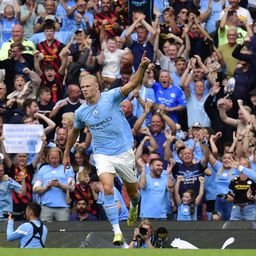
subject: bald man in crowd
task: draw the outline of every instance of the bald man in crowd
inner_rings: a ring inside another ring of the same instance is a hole
[[[23,27],[19,24],[17,24],[12,27],[12,38],[10,41],[3,43],[2,47],[0,50],[0,60],[4,60],[10,57],[9,56],[10,45],[15,42],[16,43],[21,43],[24,47],[23,55],[24,54],[29,54],[33,55],[36,48],[35,47],[34,43],[31,41],[24,39],[24,31]]]
[[[122,105],[122,110],[132,130],[132,134],[135,135],[134,129],[133,127],[137,119],[133,114],[133,105],[131,101],[125,100],[124,102],[123,100],[121,107]]]

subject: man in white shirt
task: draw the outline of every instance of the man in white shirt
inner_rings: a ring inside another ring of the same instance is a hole
[[[252,27],[253,21],[250,12],[246,9],[244,8],[239,6],[239,4],[240,0],[228,0],[229,4],[230,11],[231,10],[236,11],[237,14],[239,19],[242,21],[248,20],[247,21],[248,25],[250,25],[252,29]],[[220,15],[220,17],[219,19],[220,21],[224,14],[224,10],[223,10]]]

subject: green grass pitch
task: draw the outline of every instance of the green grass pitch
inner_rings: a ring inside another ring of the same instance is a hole
[[[220,250],[211,249],[189,250],[165,249],[93,249],[83,248],[67,249],[55,248],[35,249],[1,248],[0,253],[1,256],[59,256],[85,256],[89,255],[96,256],[170,256],[231,256],[251,256],[256,255],[256,250],[248,250],[236,249],[228,250],[230,249]]]

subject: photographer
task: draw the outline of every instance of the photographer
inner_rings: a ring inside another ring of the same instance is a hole
[[[9,214],[8,220],[7,231],[7,240],[9,241],[20,240],[19,247],[22,248],[43,248],[46,240],[47,233],[47,229],[45,225],[39,220],[39,218],[41,211],[41,207],[38,203],[34,202],[30,202],[27,207],[26,210],[26,218],[28,222],[21,224],[15,232],[14,229],[14,223],[12,214]]]
[[[154,245],[154,231],[152,226],[149,220],[144,219],[146,220],[141,221],[139,228],[135,228],[134,230],[134,234],[132,240],[129,245],[129,248],[154,248],[153,243]]]
[[[163,227],[159,227],[156,231],[155,233],[154,246],[156,248],[167,248],[169,247],[167,243],[168,239],[168,231],[167,229]]]

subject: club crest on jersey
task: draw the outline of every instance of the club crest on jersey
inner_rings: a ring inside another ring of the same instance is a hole
[[[98,110],[96,108],[94,111],[93,109],[92,115],[94,116],[98,115]]]

